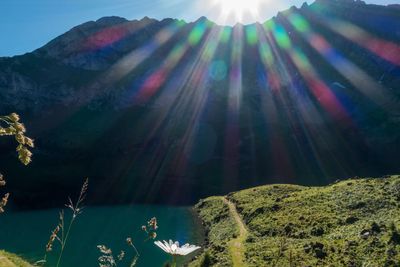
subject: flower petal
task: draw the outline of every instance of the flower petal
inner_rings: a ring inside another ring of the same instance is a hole
[[[160,241],[155,241],[154,244],[158,246],[160,248],[167,253],[170,253],[169,249]]]
[[[167,253],[174,255],[180,255],[184,256],[189,254],[201,248],[201,247],[195,245],[191,245],[187,243],[184,245],[180,247],[178,241],[173,242],[172,240],[167,241],[163,240],[162,242],[160,241],[155,241],[154,243],[164,251]]]
[[[167,241],[163,241],[165,247],[167,248],[168,252],[168,253],[172,254],[172,251],[171,246]]]

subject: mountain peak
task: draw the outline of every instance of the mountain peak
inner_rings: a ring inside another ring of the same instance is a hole
[[[329,3],[346,4],[361,4],[365,5],[366,3],[364,1],[360,0],[316,0],[315,3],[326,3],[331,4]]]
[[[140,20],[143,21],[150,21],[155,20],[147,16],[144,17]]]
[[[203,22],[209,24],[215,24],[215,22],[210,20],[206,17],[205,16],[201,16],[196,22]]]
[[[99,25],[104,25],[108,26],[123,23],[128,22],[128,20],[124,18],[116,16],[105,16],[107,17],[103,17],[97,20],[96,19],[96,23],[101,24]]]

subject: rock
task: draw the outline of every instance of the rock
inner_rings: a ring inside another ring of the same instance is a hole
[[[375,222],[374,221],[371,225],[371,231],[375,233],[380,233],[381,231],[381,229],[379,225]]]
[[[324,244],[317,242],[316,242],[312,244],[314,250],[315,249],[323,249],[324,248]]]
[[[349,247],[353,247],[358,245],[358,242],[354,241],[355,240],[351,240],[347,242],[347,246]]]
[[[389,257],[393,257],[397,255],[399,253],[392,247],[388,249],[386,253]]]
[[[396,264],[394,260],[390,259],[386,260],[384,267],[387,267],[396,266]]]
[[[303,239],[307,237],[307,235],[304,231],[300,231],[293,236],[294,238]]]
[[[353,203],[348,206],[348,208],[352,210],[364,208],[366,205],[366,203],[364,202],[356,202],[358,203]]]
[[[303,246],[304,250],[306,253],[310,253],[312,249],[312,246],[309,244],[307,244]]]
[[[326,257],[327,255],[326,251],[324,249],[324,244],[317,242],[316,242],[312,244],[312,248],[314,252],[316,258],[322,259]]]
[[[268,255],[264,255],[263,258],[264,261],[269,261],[273,259],[274,258]]]
[[[303,247],[303,248],[306,253],[310,253],[312,251],[314,252],[314,256],[317,258],[322,259],[326,257],[327,255],[326,251],[324,250],[324,246],[322,243],[316,242],[315,243],[305,244]]]
[[[216,250],[214,251],[221,252],[225,251],[225,247],[219,245],[215,245],[212,247]]]
[[[265,211],[264,207],[260,207],[256,209],[252,212],[251,212],[250,216],[252,217],[256,217],[256,216],[265,212]]]
[[[280,205],[276,204],[274,204],[271,208],[272,211],[276,211],[280,210],[281,206],[280,208]]]
[[[322,236],[325,232],[323,228],[321,227],[315,227],[311,229],[311,235],[316,236]]]
[[[393,229],[389,242],[389,244],[399,245],[400,243],[400,235],[398,231],[394,230]]]
[[[354,216],[349,216],[351,217],[346,218],[345,223],[348,224],[352,224],[358,221],[359,220],[358,218]]]
[[[361,231],[360,236],[362,239],[368,239],[368,237],[372,234],[367,230],[365,229]]]
[[[315,257],[320,258],[318,259],[322,259],[326,257],[327,255],[328,254],[324,251],[320,249],[316,249],[315,252]]]
[[[286,235],[288,235],[292,232],[293,228],[293,224],[290,223],[284,227],[284,231]]]
[[[251,235],[249,235],[246,240],[247,243],[254,243],[255,241],[255,237]]]

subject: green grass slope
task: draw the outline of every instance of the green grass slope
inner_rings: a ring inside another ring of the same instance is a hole
[[[243,265],[250,266],[400,266],[400,176],[389,176],[382,178],[352,179],[323,187],[307,187],[292,185],[270,185],[253,188],[229,194],[226,199],[234,204],[248,231],[248,236],[244,242]],[[231,240],[237,239],[239,227],[235,221],[235,217],[222,197],[212,197],[201,201],[195,206],[206,229],[207,237],[205,251],[189,266],[232,266]]]
[[[18,256],[14,254],[0,250],[0,267],[32,267],[34,266],[30,264]]]
[[[196,208],[205,227],[207,236],[206,241],[209,246],[206,252],[188,266],[210,266],[211,263],[216,266],[232,266],[232,260],[227,243],[232,239],[236,238],[239,233],[239,229],[236,225],[233,217],[229,211],[229,207],[224,202],[222,197],[210,197],[198,204]]]

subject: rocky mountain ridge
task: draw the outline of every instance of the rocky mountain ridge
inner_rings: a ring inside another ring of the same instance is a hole
[[[0,113],[19,112],[37,143],[33,164],[26,170],[13,163],[14,153],[7,140],[1,142],[0,168],[10,179],[10,190],[14,191],[16,204],[21,207],[32,207],[32,203],[59,204],[69,192],[73,192],[82,177],[91,176],[95,193],[92,198],[93,203],[133,202],[192,203],[200,197],[276,181],[304,184],[325,184],[330,181],[351,176],[375,176],[399,172],[398,153],[400,146],[400,61],[398,57],[400,38],[400,17],[396,6],[367,5],[361,1],[335,1],[319,0],[312,4],[290,9],[265,22],[248,25],[219,26],[203,17],[192,23],[172,19],[156,20],[148,18],[131,21],[116,17],[108,17],[79,25],[40,48],[24,55],[0,59]]]

